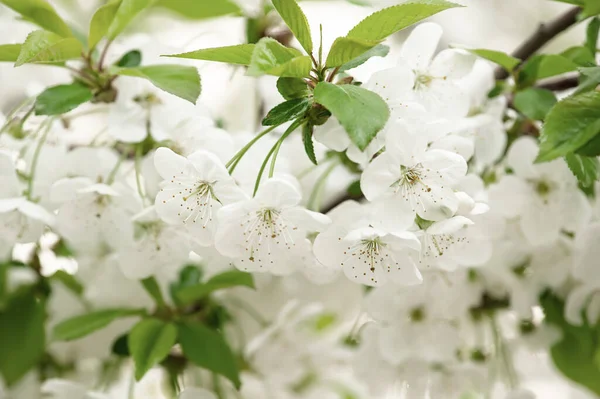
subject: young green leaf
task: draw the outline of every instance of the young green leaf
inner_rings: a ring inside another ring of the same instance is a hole
[[[0,2],[13,10],[23,16],[24,19],[32,22],[44,29],[53,32],[62,37],[68,37],[72,36],[71,30],[61,17],[56,12],[52,6],[45,0],[0,0]]]
[[[251,76],[259,76],[267,74],[285,77],[307,77],[310,73],[311,65],[311,59],[307,56],[302,56],[298,50],[286,47],[275,40],[271,38],[263,38],[257,43],[252,55],[251,61],[248,69],[247,74]]]
[[[224,376],[230,380],[238,390],[241,385],[237,363],[234,355],[224,338],[216,332],[197,322],[190,321],[182,323],[178,325],[179,339],[183,352],[187,359],[198,366]]]
[[[353,143],[360,149],[364,150],[376,135],[385,125],[389,117],[390,113],[389,109],[386,103],[380,96],[375,93],[360,87],[352,85],[343,85],[339,86],[325,82],[320,82],[316,87],[314,91],[314,98],[316,102],[322,105],[330,111],[338,120],[345,129]]]
[[[411,1],[384,9],[374,13],[366,18],[357,25],[348,33],[347,37],[371,41],[380,41],[393,34],[426,18],[445,10],[456,7],[461,7],[460,5],[442,0],[411,0]]]
[[[176,342],[177,338],[177,327],[173,324],[157,319],[148,318],[140,321],[134,326],[128,336],[128,347],[135,364],[135,375],[136,381],[140,381],[143,376],[155,365],[165,359]]]
[[[129,24],[139,13],[152,4],[154,0],[120,0],[120,5],[116,12],[112,21],[106,33],[107,38],[110,40],[114,40]]]
[[[377,45],[379,42],[367,41],[353,38],[343,37],[338,37],[334,42],[329,52],[326,62],[326,67],[337,67],[345,64],[359,57]]]
[[[311,123],[306,123],[303,127],[302,133],[302,137],[305,150],[306,154],[313,164],[317,165],[319,161],[317,161],[314,149],[313,136],[314,127]]]
[[[470,52],[480,57],[495,63],[499,65],[503,68],[509,72],[511,72],[520,64],[521,60],[505,53],[500,51],[485,49],[466,49]]]
[[[303,79],[299,78],[280,77],[277,81],[277,89],[284,99],[289,100],[297,98],[307,97],[311,94],[307,84]]]
[[[92,18],[90,25],[88,39],[88,47],[93,50],[103,37],[105,37],[110,27],[121,4],[120,0],[115,2],[110,2],[97,9]]]
[[[36,99],[35,110],[35,115],[59,115],[70,111],[82,104],[89,101],[93,98],[93,92],[87,87],[78,83],[60,85],[51,87],[42,92]]]
[[[588,66],[595,66],[595,53],[592,53],[587,47],[581,46],[573,46],[563,51],[560,55],[568,59],[579,66],[587,67]]]
[[[106,309],[86,314],[68,319],[55,326],[53,332],[53,338],[57,340],[74,340],[90,334],[107,326],[115,320],[119,318],[129,317],[143,314],[145,310],[135,309]]]
[[[142,59],[142,53],[138,50],[131,50],[123,55],[115,64],[115,66],[125,68],[136,67],[141,65]]]
[[[515,95],[513,103],[516,109],[531,120],[538,120],[543,121],[550,110],[556,104],[557,100],[556,97],[552,91],[539,88],[530,88],[520,91]]]
[[[565,159],[569,168],[577,178],[580,184],[584,187],[592,187],[599,178],[600,168],[600,163],[597,157],[589,157],[571,153],[566,155]]]
[[[571,153],[584,145],[600,132],[600,92],[594,91],[566,98],[555,105],[547,115],[540,137],[540,151],[536,162],[546,162]]]
[[[595,357],[598,350],[598,330],[586,322],[580,326],[570,325],[564,316],[564,302],[557,297],[550,294],[542,295],[540,302],[545,312],[545,323],[552,325],[561,332],[561,339],[551,347],[551,357],[558,370],[571,380],[586,387],[593,392],[600,396],[600,368],[597,363]]]
[[[156,4],[157,6],[165,8],[176,13],[181,16],[191,20],[199,20],[218,17],[228,15],[241,15],[242,11],[238,5],[233,1],[229,0],[220,0],[216,1],[210,0],[159,0]]]
[[[592,16],[594,16],[600,14],[600,3],[596,0],[583,0],[584,5],[584,9],[582,14],[582,18],[586,18]]]
[[[20,44],[6,44],[4,45],[0,45],[0,62],[16,62],[20,53],[22,45]]]
[[[44,301],[37,299],[31,287],[24,287],[11,294],[4,308],[0,313],[0,375],[6,385],[11,386],[17,382],[28,372],[37,365],[44,354],[45,348],[45,321],[46,315]]]
[[[587,27],[586,32],[586,41],[585,46],[589,49],[591,53],[595,54],[597,50],[598,39],[600,31],[600,20],[597,16],[590,21]]]
[[[182,303],[187,304],[206,297],[215,291],[223,289],[242,286],[250,288],[254,288],[254,282],[251,274],[235,270],[231,270],[214,276],[204,283],[200,283],[184,287],[177,292],[176,296]]]
[[[170,65],[156,65],[131,68],[112,68],[111,71],[119,75],[142,78],[148,80],[155,86],[165,91],[195,104],[201,92],[201,81],[196,67],[168,64]]]
[[[187,265],[180,270],[178,280],[171,283],[169,287],[169,291],[171,298],[175,304],[179,305],[183,305],[182,304],[177,295],[178,292],[187,287],[195,285],[199,283],[202,277],[202,270],[198,266],[194,265]]]
[[[282,103],[276,106],[268,112],[262,122],[262,126],[275,126],[280,125],[286,122],[300,118],[305,115],[312,105],[312,100],[308,98],[297,98]]]
[[[305,50],[311,55],[313,48],[313,44],[309,25],[306,17],[296,0],[272,0],[273,5],[289,28]]]
[[[584,145],[576,150],[577,154],[585,156],[592,157],[600,156],[600,132]]]
[[[202,60],[249,66],[250,65],[253,52],[255,48],[255,44],[241,44],[239,45],[202,49],[185,53],[170,55],[163,55],[166,57],[180,58]]]
[[[595,89],[600,83],[600,67],[588,67],[584,68],[579,68],[578,70],[581,75],[579,81],[579,85],[575,93],[575,94],[579,94]]]
[[[54,33],[48,31],[38,30],[30,33],[27,37],[21,48],[19,55],[14,66],[20,66],[26,63],[51,63],[62,62],[67,60],[79,58],[83,49],[82,43],[73,37],[68,38],[64,38]]]
[[[387,45],[379,44],[378,45],[368,50],[350,61],[345,63],[339,68],[339,72],[344,72],[350,70],[359,66],[363,64],[371,58],[374,57],[386,57],[390,49]]]

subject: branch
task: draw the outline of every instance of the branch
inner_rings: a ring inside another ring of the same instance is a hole
[[[577,87],[579,84],[579,76],[569,76],[558,79],[545,80],[536,85],[536,87],[545,89],[553,91],[562,91]]]
[[[545,24],[541,24],[531,37],[526,40],[512,53],[513,56],[523,61],[524,62],[550,41],[562,32],[574,25],[578,22],[577,15],[582,11],[581,7],[573,7],[563,14],[557,17],[556,19]],[[510,74],[505,70],[499,67],[495,73],[496,79],[502,80],[507,78]]]

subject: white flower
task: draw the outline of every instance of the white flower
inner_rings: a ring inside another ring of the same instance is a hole
[[[138,237],[120,250],[118,256],[119,264],[124,275],[131,279],[143,279],[152,275],[162,268],[171,268],[177,271],[189,258],[189,253],[191,249],[191,239],[185,233],[174,227],[161,222],[156,214],[154,207],[150,207],[132,218],[138,229]]]
[[[454,81],[464,77],[471,71],[475,57],[461,50],[444,50],[434,57],[442,34],[442,29],[439,25],[432,23],[423,23],[414,29],[402,47],[401,56],[398,67],[378,72],[374,74],[368,88],[377,92],[394,107],[406,101],[418,101],[430,111],[438,115],[455,119],[466,116],[469,110],[470,102],[469,98]]]
[[[332,213],[335,222],[322,233],[318,235],[314,243],[313,250],[320,263],[333,270],[343,270],[348,279],[371,286],[382,285],[389,281],[404,285],[417,284],[421,282],[421,276],[409,255],[410,250],[419,251],[421,243],[413,233],[400,230],[390,232],[383,229],[383,224],[378,222],[376,218],[368,214],[359,204],[349,201],[336,208]]]
[[[396,120],[394,135],[390,129],[386,138],[386,151],[374,159],[365,170],[361,178],[361,187],[366,198],[371,201],[381,199],[389,209],[389,214],[398,220],[400,227],[409,227],[416,214],[426,220],[442,220],[454,214],[458,206],[458,201],[452,188],[467,172],[467,164],[461,156],[448,151],[427,148],[427,142],[417,134],[407,129],[407,125]]]
[[[534,246],[556,241],[563,230],[574,233],[580,230],[591,217],[591,211],[589,203],[582,192],[578,189],[576,179],[568,168],[564,160],[560,159],[545,163],[534,164],[538,151],[538,146],[534,138],[528,137],[523,137],[516,140],[511,147],[507,155],[507,163],[514,173],[504,177],[490,189],[490,206],[496,209],[509,218],[519,217],[519,223],[527,240]]]
[[[155,201],[156,211],[162,220],[173,225],[184,225],[195,237],[200,244],[206,246],[212,244],[216,225],[216,214],[222,206],[244,198],[243,194],[216,155],[204,150],[196,151],[187,158],[178,155],[168,148],[161,147],[156,152],[154,156],[155,167],[164,180]]]
[[[254,198],[225,206],[220,209],[218,216],[218,226],[215,238],[216,249],[222,254],[237,260],[235,264],[239,269],[247,271],[270,272],[277,274],[287,274],[295,268],[294,260],[300,259],[309,248],[305,238],[307,233],[321,230],[331,221],[325,215],[307,210],[298,206],[301,196],[297,188],[289,182],[280,178],[272,178],[262,184]]]
[[[45,381],[41,389],[43,393],[51,399],[110,399],[109,395],[88,391],[84,386],[74,382],[58,379],[50,379]]]

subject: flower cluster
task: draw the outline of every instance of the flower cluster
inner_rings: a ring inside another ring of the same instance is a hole
[[[285,97],[281,79],[247,77],[242,67],[221,66],[211,77],[212,65],[187,60],[165,61],[195,75],[198,65],[205,88],[199,101],[192,105],[179,88],[163,91],[163,74],[142,81],[150,70],[130,68],[122,55],[143,54],[145,64],[178,50],[237,40],[242,29],[229,20],[223,27],[210,22],[197,24],[204,30],[181,49],[160,43],[163,37],[179,35],[171,25],[147,35],[131,35],[108,41],[103,53],[67,63],[69,70],[29,77],[26,85],[8,90],[0,101],[0,340],[7,334],[18,348],[0,348],[0,397],[71,399],[164,398],[195,399],[301,399],[490,398],[523,399],[565,397],[576,390],[548,367],[548,347],[560,358],[565,325],[582,335],[600,320],[600,281],[596,276],[600,215],[594,185],[583,187],[564,158],[538,163],[540,122],[523,118],[510,96],[498,90],[492,64],[461,48],[440,49],[443,29],[434,22],[420,23],[386,59],[374,58],[354,69],[327,71],[319,56],[309,79],[298,79],[307,97]],[[323,84],[368,90],[384,102],[390,117],[364,146],[352,136],[342,117],[314,100]],[[41,88],[72,75],[78,84],[95,83],[92,102],[56,113],[40,112]],[[256,130],[257,118],[284,99],[303,109],[296,118],[265,124],[279,115],[273,109],[263,121],[267,129]],[[15,336],[34,334],[34,321],[20,322],[21,311],[41,319],[39,349]],[[10,24],[16,41],[24,24],[0,7],[0,33]],[[0,86],[9,88],[12,72],[0,64]],[[303,5],[310,17],[319,5]],[[297,26],[289,26],[306,50]],[[44,341],[44,330],[52,330],[55,338]],[[596,335],[583,352],[595,350]]]

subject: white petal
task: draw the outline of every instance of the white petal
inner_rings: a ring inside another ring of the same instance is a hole
[[[403,45],[401,52],[401,56],[414,70],[425,70],[429,65],[436,51],[443,32],[442,28],[437,24],[428,22],[421,24],[414,29]]]
[[[217,399],[217,397],[211,392],[201,388],[186,388],[185,391],[184,391],[180,394],[179,399]]]
[[[427,230],[427,234],[435,235],[446,234],[450,234],[454,233],[467,226],[475,224],[471,220],[465,217],[461,216],[456,216],[449,219],[437,222],[432,224]]]
[[[320,126],[315,126],[314,133],[314,137],[316,141],[335,151],[341,152],[348,148],[351,142],[347,133],[341,124],[334,118],[329,118],[329,120],[324,124]]]
[[[40,221],[50,226],[54,225],[55,220],[55,216],[39,205],[28,201],[24,201],[19,206],[19,211],[24,214],[35,220]]]
[[[218,181],[231,178],[225,166],[215,154],[204,150],[198,150],[188,156],[189,161],[193,164],[197,171],[199,176],[204,180],[211,182],[214,181]]]
[[[472,71],[476,58],[473,54],[463,50],[453,49],[442,50],[435,58],[430,65],[429,72],[433,77],[442,77],[450,79],[460,79],[464,77]]]
[[[534,161],[538,153],[538,146],[536,140],[531,137],[521,137],[514,141],[507,154],[507,165],[512,168],[515,174],[520,177],[525,179],[538,177],[538,174],[535,170]]]
[[[375,158],[366,168],[361,177],[361,189],[368,200],[372,201],[383,196],[387,192],[389,192],[390,188],[400,177],[400,165],[395,165],[392,160],[387,151],[385,153]]]
[[[122,195],[120,193],[110,186],[105,184],[98,183],[83,187],[77,190],[78,193],[96,193],[101,195],[112,196],[114,197]]]
[[[76,177],[74,178],[67,178],[61,179],[57,181],[52,185],[50,193],[50,199],[52,202],[61,203],[68,201],[74,200],[77,196],[77,192],[81,189],[88,186],[92,185],[93,183],[89,178],[85,177]]]
[[[272,207],[279,209],[295,206],[301,201],[301,193],[291,183],[279,178],[271,178],[261,185],[255,197],[256,201],[268,207]]]
[[[461,156],[452,152],[443,150],[432,149],[426,152],[423,156],[421,160],[422,165],[427,169],[426,175],[422,178],[429,183],[430,179],[436,182],[445,185],[453,185],[457,183],[466,175],[468,167],[465,159]]]
[[[427,110],[438,116],[452,119],[456,119],[466,117],[470,108],[470,99],[458,86],[450,81],[439,79],[432,79],[426,86],[417,88],[415,95],[419,102],[424,105]]]
[[[412,99],[413,96],[412,91],[414,85],[415,75],[411,68],[404,66],[398,66],[398,67],[382,70],[374,73],[365,85],[366,88],[378,94],[394,109],[401,106],[402,102]]]
[[[467,161],[472,158],[474,153],[475,149],[474,143],[472,139],[457,135],[453,134],[450,134],[436,141],[431,144],[430,148],[435,149],[443,150],[454,153],[460,156]]]
[[[310,211],[300,207],[295,207],[290,209],[284,210],[281,214],[284,219],[296,227],[308,232],[319,232],[324,230],[331,223],[331,219],[322,213]]]
[[[338,224],[334,224],[317,236],[313,244],[313,251],[318,261],[326,267],[333,270],[341,270],[342,264],[348,255],[343,252],[347,251],[347,243],[341,240],[349,233],[348,229]]]
[[[16,198],[10,198],[0,199],[0,213],[5,213],[13,211],[17,209],[22,203],[26,202],[26,198],[24,197],[18,197]]]
[[[393,232],[386,236],[385,239],[395,251],[400,251],[406,248],[412,249],[416,251],[421,251],[421,242],[415,234],[407,231],[401,232]]]
[[[180,175],[182,171],[185,171],[189,161],[185,158],[177,154],[170,149],[165,147],[159,147],[154,154],[154,164],[156,169],[162,178],[170,180],[175,176]]]
[[[582,314],[587,305],[589,298],[596,288],[592,286],[583,284],[571,290],[571,291],[566,299],[565,306],[565,318],[570,324],[577,325],[582,325],[583,321]]]

